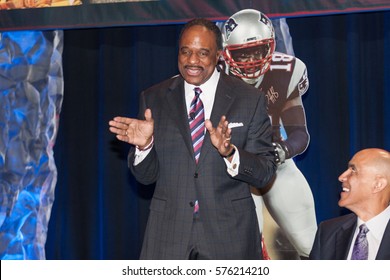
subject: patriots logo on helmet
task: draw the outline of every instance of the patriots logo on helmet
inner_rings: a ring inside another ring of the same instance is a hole
[[[225,27],[226,35],[227,39],[229,38],[231,33],[238,25],[233,18],[228,18],[230,19],[226,22]]]
[[[262,22],[267,25],[269,25],[269,21],[267,17],[261,13],[260,18],[260,22]]]
[[[271,22],[265,15],[261,13],[259,21],[263,23],[269,27],[269,28],[273,29],[272,23]]]

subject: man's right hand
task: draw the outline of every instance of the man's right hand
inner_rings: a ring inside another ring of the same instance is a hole
[[[150,109],[146,109],[144,115],[146,120],[140,120],[131,118],[121,117],[118,116],[109,121],[109,129],[112,133],[116,134],[117,139],[137,146],[141,150],[145,147],[149,145],[153,139],[154,121],[152,117],[152,113]]]

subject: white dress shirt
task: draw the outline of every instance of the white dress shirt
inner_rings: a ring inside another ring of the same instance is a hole
[[[211,77],[203,84],[199,86],[191,85],[185,81],[185,96],[187,109],[187,113],[189,114],[191,103],[195,95],[194,88],[198,87],[203,91],[199,96],[202,101],[204,108],[205,119],[210,119],[211,114],[214,103],[216,91],[218,83],[220,77],[220,73],[215,69]],[[235,176],[238,174],[239,160],[239,155],[238,151],[235,146],[234,147],[236,150],[230,163],[225,157],[224,159],[227,166],[227,171],[231,176]],[[213,124],[214,128],[218,124]]]
[[[378,215],[369,220],[365,222],[358,218],[357,225],[354,236],[352,241],[347,259],[350,260],[352,255],[353,245],[359,231],[359,226],[364,222],[369,230],[367,234],[367,238],[369,250],[368,255],[368,260],[375,260],[377,254],[380,246],[381,241],[383,237],[385,230],[390,218],[390,204],[387,208]]]

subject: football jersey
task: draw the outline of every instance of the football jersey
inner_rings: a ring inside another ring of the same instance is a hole
[[[290,55],[278,52],[274,52],[271,62],[269,70],[262,76],[253,81],[243,78],[243,80],[259,89],[266,94],[267,100],[267,106],[268,114],[270,117],[273,129],[273,141],[277,141],[281,139],[287,139],[287,136],[281,124],[281,113],[287,101],[302,95],[308,91],[309,83],[306,66],[300,59]],[[229,71],[229,66],[225,65],[227,74]]]
[[[264,75],[262,81],[260,80],[255,86],[266,94],[268,103],[268,114],[279,121],[281,111],[288,100],[301,96],[308,90],[309,83],[305,64],[296,57],[281,53],[275,52],[272,57],[270,68]]]
[[[303,95],[307,91],[309,84],[306,67],[304,63],[299,59],[293,56],[279,52],[275,52],[273,55],[269,70],[264,75],[258,79],[258,81],[254,86],[258,88],[266,94],[268,115],[270,116],[273,129],[273,141],[279,141],[282,139],[287,139],[286,133],[281,123],[281,113],[287,101]]]

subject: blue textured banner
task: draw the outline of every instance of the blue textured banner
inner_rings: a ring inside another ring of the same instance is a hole
[[[62,63],[63,31],[24,31],[0,33],[0,183],[0,259],[45,259],[45,245],[49,220],[54,199],[54,193],[57,180],[57,171],[53,155],[53,148],[58,128],[58,123],[63,97],[63,76]]]

